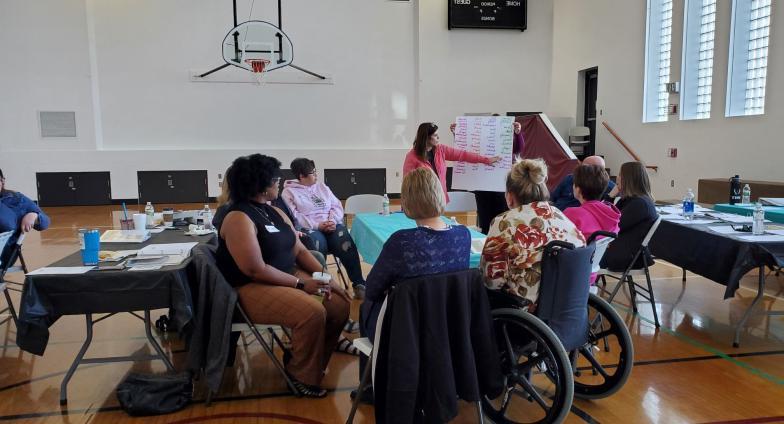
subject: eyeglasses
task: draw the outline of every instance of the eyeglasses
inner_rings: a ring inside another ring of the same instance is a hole
[[[317,175],[318,173],[317,169],[313,169],[310,173],[307,174],[309,175]]]
[[[272,179],[272,183],[274,184],[278,184],[280,182],[281,178],[282,177],[273,177]]]

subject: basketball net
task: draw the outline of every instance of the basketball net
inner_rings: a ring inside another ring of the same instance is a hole
[[[247,59],[244,61],[251,66],[251,71],[253,74],[257,85],[261,85],[264,72],[265,72],[266,67],[270,62],[269,60],[260,58],[254,59]]]

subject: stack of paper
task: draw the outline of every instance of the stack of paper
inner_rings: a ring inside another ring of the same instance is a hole
[[[784,206],[784,198],[778,198],[763,197],[759,198],[759,200],[763,205],[776,206]]]
[[[191,242],[188,243],[151,244],[139,250],[135,259],[129,260],[129,265],[133,266],[137,266],[142,264],[147,265],[177,265],[183,262],[190,254],[191,249],[199,243]]]
[[[75,267],[43,267],[35,270],[26,274],[27,275],[66,275],[83,274],[95,268],[94,266],[77,266]]]
[[[132,230],[107,230],[102,235],[100,239],[100,243],[142,243],[150,238],[150,231],[139,232]]]

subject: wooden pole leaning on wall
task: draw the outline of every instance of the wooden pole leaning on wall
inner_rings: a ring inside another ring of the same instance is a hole
[[[642,162],[644,163],[636,153],[632,150],[606,121],[603,121],[602,124],[608,131],[616,140],[627,152],[635,161]],[[658,172],[658,166],[652,165],[645,165],[645,168],[655,170],[653,171]]]

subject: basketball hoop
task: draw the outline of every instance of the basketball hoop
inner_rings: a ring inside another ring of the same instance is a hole
[[[260,85],[262,82],[262,78],[266,67],[271,61],[266,59],[260,58],[255,58],[253,59],[247,59],[244,61],[251,66],[251,71],[254,75],[257,84]]]

